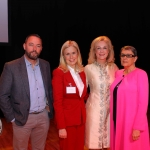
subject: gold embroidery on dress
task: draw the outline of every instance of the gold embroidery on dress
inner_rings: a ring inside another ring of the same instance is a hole
[[[107,126],[107,122],[108,118],[107,120],[109,113],[109,99],[110,95],[109,90],[110,84],[109,82],[110,76],[109,76],[106,68],[107,68],[108,63],[106,63],[102,65],[97,62],[95,62],[95,64],[98,68],[99,66],[99,80],[101,80],[101,84],[99,85],[100,87],[100,100],[99,104],[101,108],[99,114],[100,112],[100,116],[99,120],[100,118],[99,130],[98,132],[100,133],[99,140],[99,144],[98,142],[99,147],[106,147],[107,145],[107,137],[108,139],[107,134],[108,131]]]

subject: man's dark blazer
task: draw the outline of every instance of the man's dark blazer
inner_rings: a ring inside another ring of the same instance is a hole
[[[4,115],[8,122],[12,121],[15,117],[15,122],[16,124],[21,126],[25,124],[27,120],[29,114],[30,106],[30,95],[29,84],[24,55],[21,58],[5,63],[3,71],[0,78],[0,107]],[[49,62],[39,58],[39,64],[42,76],[45,89],[46,96],[50,107],[50,111],[49,116],[51,119],[53,116],[53,99],[52,92],[51,79],[50,66]]]

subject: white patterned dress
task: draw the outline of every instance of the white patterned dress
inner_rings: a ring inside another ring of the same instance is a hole
[[[90,88],[90,93],[86,103],[86,120],[85,139],[85,146],[90,149],[99,149],[106,148],[110,147],[110,114],[109,110],[110,104],[109,106],[110,98],[110,93],[109,89],[110,85],[114,80],[115,76],[115,71],[119,69],[118,68],[114,63],[102,65],[100,65],[96,62],[92,63],[94,64],[89,64],[85,66],[85,71],[87,79],[87,82]]]

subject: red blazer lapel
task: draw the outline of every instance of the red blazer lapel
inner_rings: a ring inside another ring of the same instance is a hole
[[[66,80],[68,83],[66,84],[69,84],[65,86],[71,86],[69,85],[76,87],[76,94],[80,95],[79,94],[79,91],[73,78],[70,72],[71,71],[66,72]],[[84,72],[83,71],[79,73],[79,74],[84,85],[84,87],[81,98],[83,98],[85,95],[87,89],[86,84],[86,77]]]
[[[74,87],[76,87],[76,94],[79,95],[79,91],[73,78],[70,72],[69,70],[66,74],[66,80],[68,83],[69,84],[65,86],[70,86],[70,85]]]
[[[81,97],[85,96],[86,90],[87,92],[86,81],[86,77],[84,72],[83,71],[79,73],[79,74],[84,85],[84,90],[83,88],[82,96]]]
[[[71,86],[76,86],[75,82],[69,70],[66,74],[66,80],[68,81],[68,85],[66,86],[70,86],[71,83]]]

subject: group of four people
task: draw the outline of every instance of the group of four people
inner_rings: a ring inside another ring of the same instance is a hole
[[[110,39],[106,36],[99,36],[92,41],[89,54],[88,63],[85,67],[82,64],[82,60],[80,50],[78,44],[74,41],[69,40],[64,43],[61,48],[59,66],[53,70],[51,78],[50,66],[48,62],[39,58],[39,56],[42,50],[42,40],[38,34],[32,34],[27,37],[23,46],[25,53],[21,58],[5,63],[0,79],[0,107],[8,122],[12,122],[13,130],[13,144],[14,150],[27,150],[29,138],[31,138],[32,150],[44,150],[46,140],[50,122],[49,118],[52,118],[54,114],[60,142],[60,150],[83,150],[84,146],[90,150],[120,150],[142,150],[140,149],[150,150],[149,137],[149,130],[148,126],[147,115],[149,92],[149,83],[147,73],[143,70],[134,66],[137,59],[137,50],[132,46],[125,46],[121,49],[120,54],[121,65],[125,68],[119,69],[114,62],[114,50]]]

